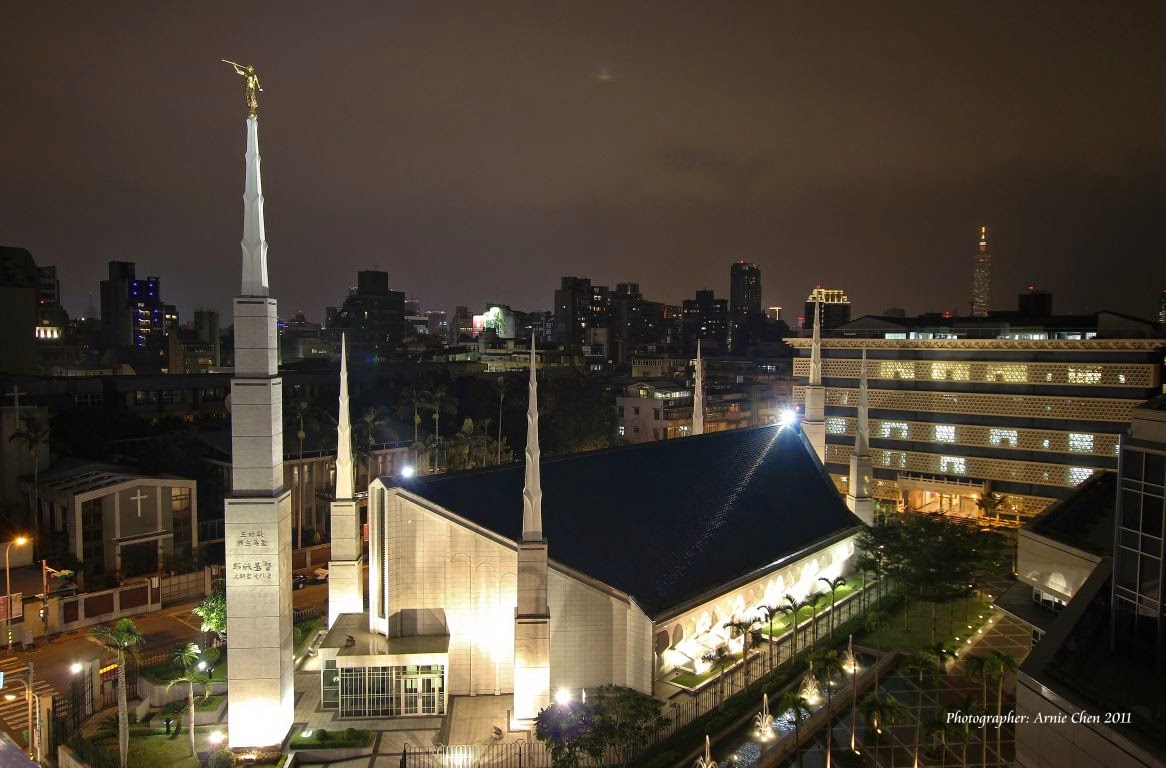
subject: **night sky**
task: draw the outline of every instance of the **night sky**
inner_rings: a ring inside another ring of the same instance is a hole
[[[730,261],[744,259],[761,264],[765,302],[796,310],[814,284],[847,289],[858,315],[900,305],[910,312],[968,308],[978,226],[989,224],[994,256],[993,307],[1010,309],[1025,283],[1053,290],[1058,312],[1108,308],[1150,316],[1166,280],[1166,3],[984,2],[825,3],[531,2],[525,3],[25,2],[4,4],[1,131],[0,244],[27,246],[39,263],[59,266],[67,309],[80,313],[112,258],[137,261],[139,275],[161,275],[163,295],[188,317],[196,304],[227,309],[239,283],[245,107],[241,80],[220,58],[254,64],[262,77],[260,129],[272,287],[285,317],[300,308],[317,321],[366,267],[386,269],[392,286],[436,309],[503,301],[523,310],[549,309],[560,275],[579,274],[605,284],[635,280],[650,299],[676,303],[705,286],[727,296]]]

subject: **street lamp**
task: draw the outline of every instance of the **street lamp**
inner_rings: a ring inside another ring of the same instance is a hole
[[[28,722],[27,739],[28,757],[32,760],[36,761],[37,746],[34,740],[34,725],[36,721],[34,713],[39,697],[34,693],[33,686],[34,676],[33,663],[29,661],[26,673],[28,679],[22,679],[18,677],[6,676],[6,682],[10,680],[24,686],[27,705],[27,714]],[[4,698],[9,701],[15,701],[15,694],[5,694]]]
[[[10,650],[11,643],[10,624],[10,620],[12,612],[11,601],[10,560],[10,551],[13,546],[24,546],[28,541],[27,537],[23,536],[19,536],[5,544],[5,575],[6,579],[4,620],[3,623],[6,649]]]

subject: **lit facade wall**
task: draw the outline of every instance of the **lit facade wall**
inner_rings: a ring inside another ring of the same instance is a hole
[[[823,380],[826,390],[827,469],[832,475],[845,477],[852,448],[862,350],[867,349],[866,375],[870,381],[871,450],[876,478],[876,497],[901,502],[907,493],[900,480],[910,479],[916,488],[934,480],[936,493],[960,493],[956,485],[967,485],[966,496],[987,491],[1004,495],[1008,513],[1036,514],[1050,501],[1065,497],[1096,469],[1116,469],[1119,438],[1137,406],[1162,391],[1163,339],[920,339],[839,337],[822,340]],[[793,402],[804,408],[809,370],[809,339],[790,339],[795,348]]]
[[[370,628],[391,638],[448,634],[448,695],[513,693],[514,616],[517,603],[517,544],[399,489],[389,489],[376,480],[370,495]],[[604,684],[622,685],[651,693],[651,622],[628,596],[552,562],[549,574],[548,601],[551,618],[551,690],[591,688]]]

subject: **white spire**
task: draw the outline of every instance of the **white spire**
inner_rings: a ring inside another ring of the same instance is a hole
[[[811,386],[822,385],[821,338],[820,330],[821,322],[821,304],[817,299],[814,303],[814,316],[812,337],[810,371],[808,383]]]
[[[267,246],[265,235],[262,188],[257,120],[253,117],[247,120],[247,147],[245,156],[246,176],[244,197],[244,230],[242,242],[242,296],[267,296],[269,292],[267,261]]]
[[[351,430],[346,352],[346,337],[342,334],[340,373],[339,409],[337,424],[337,446],[335,499],[352,499],[354,494],[354,466],[352,453]]]
[[[527,442],[525,452],[525,481],[523,493],[523,512],[522,541],[542,541],[542,499],[540,469],[540,455],[538,437],[538,418],[535,341],[532,333],[531,346],[529,390],[527,421]]]
[[[693,404],[692,435],[701,435],[704,431],[703,379],[700,338],[697,338],[697,353],[695,367],[695,383]]]
[[[855,455],[862,456],[869,456],[869,433],[867,377],[866,370],[866,350],[865,345],[862,350],[860,382],[855,433]]]

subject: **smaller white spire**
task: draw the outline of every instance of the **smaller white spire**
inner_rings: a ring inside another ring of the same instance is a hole
[[[703,376],[703,367],[701,355],[701,343],[698,337],[697,342],[697,352],[695,364],[695,378],[693,402],[692,435],[701,435],[704,431]]]
[[[527,438],[525,453],[525,480],[523,494],[523,512],[522,541],[541,541],[543,537],[542,526],[542,501],[538,431],[538,418],[535,339],[532,333],[530,359],[530,372],[528,389]]]
[[[337,448],[335,494],[335,499],[351,499],[354,495],[354,466],[352,452],[351,430],[346,353],[346,338],[342,333],[340,375],[339,406],[337,424]]]
[[[820,329],[821,325],[821,305],[820,301],[815,300],[810,363],[810,371],[808,383],[811,386],[820,386],[822,382],[821,337]]]
[[[855,455],[864,457],[869,455],[869,429],[868,406],[868,392],[866,367],[867,359],[865,345],[862,350],[860,381],[855,434]]]

